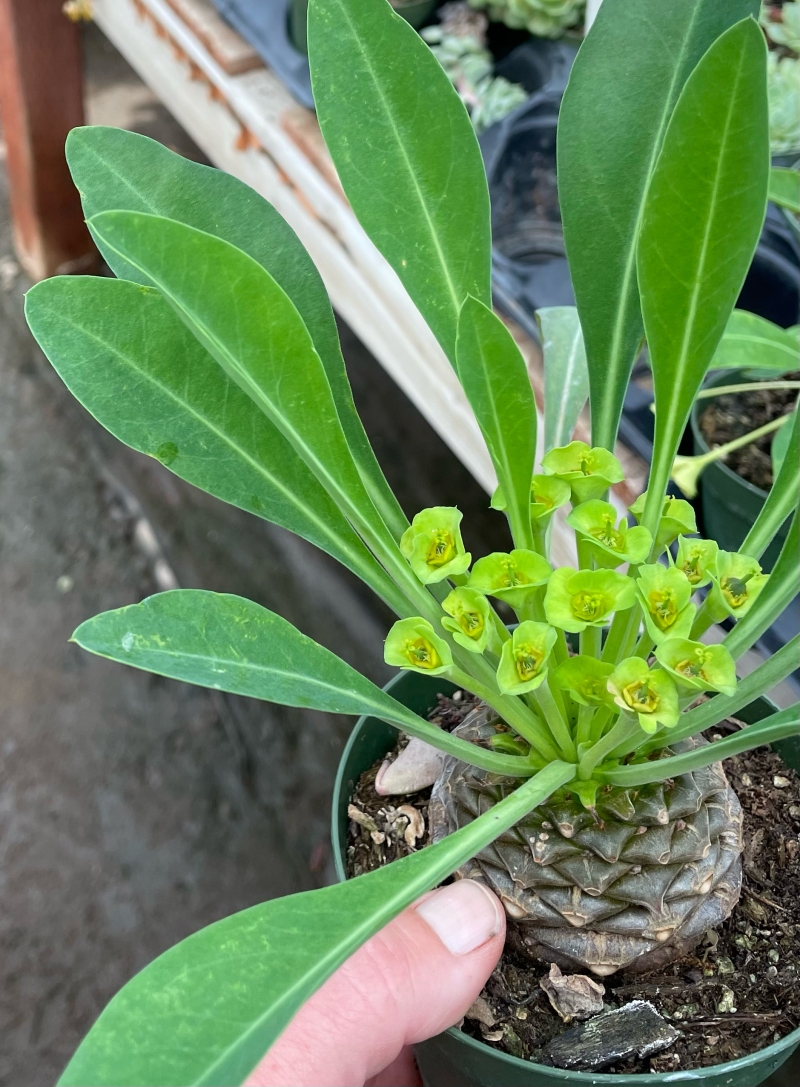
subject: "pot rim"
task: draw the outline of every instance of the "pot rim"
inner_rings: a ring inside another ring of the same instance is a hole
[[[582,1072],[546,1066],[519,1058],[491,1047],[452,1026],[444,1033],[458,1043],[477,1050],[509,1065],[528,1072],[540,1070],[549,1077],[577,1084],[594,1085],[649,1084],[653,1087],[664,1087],[672,1083],[695,1082],[739,1071],[748,1067],[755,1061],[767,1059],[788,1049],[787,1059],[800,1042],[800,1027],[768,1046],[732,1061],[698,1068],[661,1073],[622,1073]],[[345,767],[361,732],[372,722],[385,723],[371,715],[361,715],[353,728],[341,756],[335,780],[332,802],[331,835],[334,865],[338,881],[343,882],[348,878],[343,864],[344,846],[339,831],[339,798],[347,787],[345,779]],[[389,693],[409,674],[400,671],[382,688]],[[445,681],[446,685],[453,688],[453,684]]]

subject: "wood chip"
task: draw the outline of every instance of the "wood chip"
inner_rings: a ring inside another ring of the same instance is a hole
[[[488,1028],[494,1027],[497,1021],[488,1003],[485,998],[478,996],[465,1014],[465,1018],[476,1021]]]

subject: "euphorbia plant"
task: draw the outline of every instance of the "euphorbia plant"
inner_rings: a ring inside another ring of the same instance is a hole
[[[767,577],[757,561],[796,504],[798,432],[764,508],[737,556],[695,538],[690,506],[664,494],[680,437],[747,270],[765,211],[768,176],[765,47],[752,0],[606,0],[576,62],[562,108],[559,149],[560,197],[578,309],[542,314],[548,376],[545,457],[535,466],[537,414],[525,364],[510,334],[491,309],[489,203],[483,166],[469,119],[441,67],[384,0],[310,0],[308,45],[320,124],[353,210],[422,313],[458,374],[486,441],[499,481],[493,504],[507,515],[515,547],[473,560],[465,551],[456,507],[425,509],[408,522],[381,473],[354,408],[330,308],[320,279],[299,241],[271,207],[235,179],[181,159],[143,137],[107,129],[77,130],[67,152],[92,231],[117,280],[59,277],[28,294],[27,317],[42,347],[75,395],[117,436],[211,493],[294,531],[341,560],[399,615],[385,642],[389,662],[456,683],[479,698],[490,731],[481,743],[435,728],[276,615],[244,599],[200,591],[171,591],[84,622],[74,639],[92,652],[170,677],[285,704],[381,718],[443,750],[453,786],[449,833],[435,845],[345,884],[265,903],[204,929],[160,957],[113,998],[65,1072],[62,1083],[240,1083],[303,1002],[346,957],[403,908],[473,857],[500,892],[530,954],[586,965],[600,974],[676,956],[730,909],[739,890],[739,813],[718,760],[796,732],[797,705],[708,745],[698,736],[763,693],[797,666],[797,639],[737,685],[734,665],[798,591],[796,513],[781,558]],[[623,477],[613,448],[625,386],[643,334],[647,336],[655,386],[656,440],[649,485],[630,526],[609,503],[609,487]],[[553,570],[546,545],[554,511],[570,502],[578,566]],[[585,395],[580,366],[588,367],[593,444],[569,441]],[[720,647],[705,646],[699,635],[723,613],[737,622]],[[480,852],[516,824],[519,847],[482,862]],[[489,784],[495,803],[476,819],[464,795]],[[513,608],[520,625],[507,630],[494,606],[498,599]],[[514,881],[520,863],[532,879]]]

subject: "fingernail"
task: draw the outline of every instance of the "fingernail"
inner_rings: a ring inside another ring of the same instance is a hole
[[[451,953],[455,955],[466,955],[484,944],[501,930],[503,919],[497,900],[491,892],[480,884],[470,879],[463,879],[438,890],[419,905],[415,910],[434,931]]]

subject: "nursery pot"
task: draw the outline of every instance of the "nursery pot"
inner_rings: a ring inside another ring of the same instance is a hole
[[[301,52],[307,53],[307,20],[308,0],[291,0],[289,15],[289,33],[292,44]],[[439,0],[410,0],[406,4],[396,0],[391,4],[396,12],[400,15],[414,28],[420,27],[430,16],[436,7]]]
[[[715,540],[724,551],[737,551],[766,501],[767,492],[744,479],[719,459],[708,465],[701,474],[699,487],[702,514],[706,537]],[[691,415],[694,455],[709,453],[709,447],[699,426],[699,418],[712,401],[705,398],[695,401]],[[789,530],[785,523],[765,552],[762,564],[767,571],[772,569]],[[716,374],[705,386],[725,385],[741,380],[732,370]]]
[[[416,1054],[425,1087],[542,1087],[552,1084],[586,1087],[593,1085],[615,1085],[619,1087],[666,1087],[680,1082],[711,1087],[756,1087],[789,1058],[800,1042],[800,1028],[768,1047],[741,1059],[705,1068],[656,1074],[583,1073],[554,1068],[517,1058],[494,1049],[452,1027],[444,1033],[417,1046]],[[397,732],[393,727],[373,717],[360,717],[341,758],[334,789],[332,816],[332,845],[337,876],[341,881],[347,878],[345,864],[348,822],[347,808],[356,782],[361,774],[396,745]],[[389,682],[384,689],[423,718],[435,704],[437,693],[450,694],[457,688],[447,681],[409,671],[402,672]],[[758,699],[736,715],[749,724],[775,711],[767,699]],[[774,745],[788,765],[800,771],[800,741],[793,738]]]

